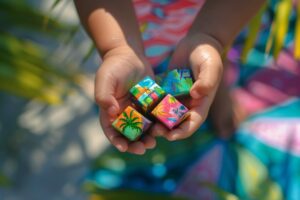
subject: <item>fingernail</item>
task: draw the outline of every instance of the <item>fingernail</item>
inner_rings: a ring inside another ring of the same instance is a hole
[[[123,147],[124,146],[122,146],[118,144],[117,146],[116,144],[116,148],[121,152],[124,152],[125,151]]]
[[[145,149],[141,151],[136,154],[141,155],[145,154],[146,150]]]
[[[155,136],[159,136],[157,137],[162,136],[164,135],[163,132],[159,131],[157,131],[152,134]]]
[[[152,144],[152,145],[147,148],[149,149],[154,149],[156,145],[156,143]]]
[[[175,138],[177,137],[171,136],[166,138],[170,141],[175,141],[177,139]]]

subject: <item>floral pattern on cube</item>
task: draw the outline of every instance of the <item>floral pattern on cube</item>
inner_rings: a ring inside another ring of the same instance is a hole
[[[156,80],[159,85],[168,93],[176,97],[176,96],[180,96],[189,95],[189,92],[193,84],[193,79],[192,75],[191,70],[187,69],[176,69],[160,74],[156,76]]]
[[[149,128],[152,122],[145,117],[129,105],[118,117],[112,124],[113,127],[131,141],[137,140],[142,134],[145,131]]]
[[[184,120],[185,120],[188,115],[188,109],[173,96],[169,94],[154,108],[155,109],[151,112],[153,116],[154,116],[162,123],[167,127],[171,129],[178,125]]]
[[[152,109],[166,94],[166,93],[154,80],[147,76],[137,84],[130,89],[130,92],[134,99],[135,103],[139,105],[146,112]]]

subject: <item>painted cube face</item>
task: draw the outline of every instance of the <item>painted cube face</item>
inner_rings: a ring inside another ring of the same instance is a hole
[[[193,84],[193,80],[191,71],[188,69],[174,69],[176,70],[169,71],[165,73],[160,74],[156,76],[156,80],[159,85],[168,93],[176,97],[176,96],[180,96],[189,95],[189,92]]]
[[[158,84],[156,84],[154,80],[147,76],[137,84],[130,89],[130,93],[131,93],[134,99],[135,103],[136,103],[146,112],[150,110],[164,97],[166,93],[165,92]]]
[[[168,94],[154,109],[151,113],[153,115],[168,128],[171,129],[178,125],[184,120],[185,120],[188,115],[188,109],[182,104],[174,97],[173,96]]]
[[[152,122],[146,118],[132,107],[128,106],[118,117],[112,124],[113,127],[131,141],[137,140],[142,134],[145,131],[149,128]]]

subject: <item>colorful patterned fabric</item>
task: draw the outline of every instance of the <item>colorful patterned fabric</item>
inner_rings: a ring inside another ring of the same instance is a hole
[[[134,191],[137,199],[142,199],[149,194],[166,194],[170,196],[181,196],[189,199],[204,200],[219,199],[264,200],[300,200],[300,75],[300,63],[293,59],[291,49],[293,45],[290,38],[287,42],[286,47],[280,54],[277,63],[264,55],[264,48],[269,26],[269,22],[266,19],[256,48],[252,50],[246,64],[238,62],[244,37],[243,33],[239,36],[234,46],[229,52],[227,64],[229,68],[226,78],[231,87],[231,94],[236,101],[240,102],[251,116],[240,126],[232,139],[226,141],[217,138],[212,131],[208,122],[190,138],[182,141],[170,142],[162,139],[158,141],[157,147],[143,156],[137,156],[119,153],[113,149],[109,149],[96,160],[87,180],[87,185],[93,185],[103,197],[112,192],[121,193],[126,200],[126,194],[118,189]],[[137,0],[135,5],[137,13],[141,23],[146,49],[146,54],[158,73],[166,70],[169,57],[176,44],[185,33],[204,1],[200,0],[187,0],[183,1],[171,0]]]

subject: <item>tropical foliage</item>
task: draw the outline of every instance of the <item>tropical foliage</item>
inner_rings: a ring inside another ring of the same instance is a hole
[[[142,115],[132,108],[133,107],[128,106],[116,120],[112,124],[114,128],[120,132],[130,140],[132,141],[134,140],[141,135],[143,131],[144,123],[147,123],[142,116]]]
[[[0,90],[13,94],[29,98],[35,98],[48,103],[59,103],[63,97],[70,91],[70,88],[74,88],[74,84],[78,80],[74,72],[71,72],[70,68],[63,65],[59,59],[54,57],[55,55],[47,46],[53,46],[54,43],[58,44],[66,34],[71,33],[74,27],[68,26],[57,21],[35,9],[23,0],[19,1],[2,0],[0,3],[0,73]]]
[[[136,116],[135,118],[134,115],[134,110],[131,110],[129,116],[128,116],[126,112],[124,112],[122,113],[124,117],[125,118],[121,118],[120,121],[124,122],[120,125],[120,129],[121,127],[125,133],[126,129],[127,128],[129,127],[136,130],[139,132],[143,131],[142,130],[142,125],[143,123],[139,120],[140,118]]]
[[[0,187],[7,187],[11,185],[12,184],[10,179],[5,175],[0,172]]]
[[[265,50],[266,54],[271,54],[276,60],[280,52],[284,46],[286,41],[288,32],[291,24],[291,19],[294,10],[296,13],[296,21],[294,31],[294,56],[296,59],[300,59],[300,1],[296,1],[295,6],[293,6],[294,1],[290,0],[279,0],[273,9],[272,2],[266,3],[252,20],[249,24],[247,38],[244,44],[243,50],[241,58],[243,62],[246,62],[248,54],[255,45],[259,32],[263,22],[263,17],[267,14],[272,24],[271,25],[268,38],[265,46]]]

